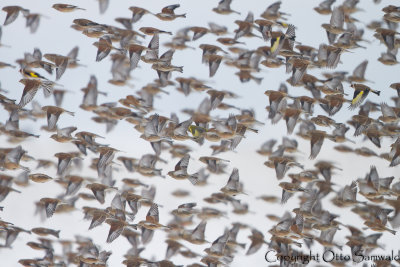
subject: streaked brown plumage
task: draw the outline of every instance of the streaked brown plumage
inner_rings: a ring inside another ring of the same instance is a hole
[[[80,8],[80,7],[68,4],[54,4],[52,7],[57,10],[61,12],[71,12],[77,10],[85,10],[87,9]]]

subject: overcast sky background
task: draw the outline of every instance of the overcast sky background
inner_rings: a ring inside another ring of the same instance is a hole
[[[246,0],[234,0],[231,7],[242,13],[223,16],[210,11],[219,1],[121,1],[111,0],[106,14],[100,15],[97,1],[63,1],[87,9],[68,13],[61,13],[51,8],[56,1],[34,1],[2,0],[0,6],[20,5],[34,13],[43,14],[38,31],[34,34],[30,33],[21,14],[13,24],[2,26],[3,34],[1,42],[12,47],[0,47],[0,61],[16,65],[15,60],[23,57],[25,52],[32,52],[36,46],[44,53],[66,54],[78,44],[80,63],[87,66],[67,70],[58,82],[71,92],[65,95],[62,107],[75,112],[75,116],[61,115],[58,127],[77,126],[79,131],[91,131],[107,138],[98,141],[123,151],[119,155],[139,158],[146,153],[153,153],[150,145],[142,139],[130,123],[121,121],[111,133],[106,134],[105,127],[92,121],[92,113],[79,109],[83,95],[80,90],[88,83],[90,75],[94,74],[99,81],[98,90],[108,92],[108,97],[99,96],[98,103],[115,102],[157,78],[156,72],[149,65],[139,62],[140,67],[132,72],[131,86],[119,87],[109,84],[111,64],[110,56],[99,62],[95,62],[96,48],[91,44],[96,41],[69,27],[75,18],[86,18],[97,22],[121,27],[113,18],[120,17],[131,17],[130,6],[139,6],[156,13],[164,6],[177,3],[181,4],[176,13],[187,13],[185,20],[180,18],[170,22],[164,22],[151,15],[146,15],[134,26],[135,30],[143,26],[150,26],[174,32],[186,26],[207,26],[209,21],[227,26],[232,37],[236,27],[235,20],[244,19],[249,11],[253,12],[256,20],[272,1]],[[241,83],[235,73],[235,69],[222,64],[214,78],[208,78],[208,66],[201,64],[201,50],[197,47],[203,43],[215,44],[218,37],[210,34],[188,44],[196,48],[176,52],[172,64],[185,67],[182,74],[173,73],[172,80],[178,77],[195,77],[218,90],[230,90],[241,97],[237,99],[228,99],[223,101],[238,107],[255,109],[257,120],[265,122],[258,134],[248,133],[235,151],[217,155],[230,161],[226,175],[211,176],[209,185],[196,189],[187,181],[176,181],[170,178],[155,178],[151,179],[141,178],[143,182],[157,186],[156,203],[160,203],[160,223],[166,224],[172,217],[167,213],[181,203],[196,201],[200,207],[212,206],[201,200],[220,189],[226,182],[232,169],[237,166],[247,195],[237,197],[250,206],[250,214],[243,216],[233,215],[231,205],[218,204],[212,207],[229,212],[229,218],[211,219],[206,227],[206,239],[211,242],[221,235],[225,227],[231,227],[231,222],[239,221],[259,229],[269,239],[268,230],[275,224],[266,218],[266,214],[282,215],[298,205],[298,200],[295,196],[285,205],[265,203],[255,198],[263,194],[281,196],[274,170],[268,168],[263,164],[267,159],[255,152],[264,141],[273,138],[279,141],[287,134],[284,120],[273,126],[266,120],[268,99],[263,92],[267,90],[278,90],[279,84],[289,77],[282,68],[269,70],[261,65],[261,72],[253,75],[264,78],[260,86],[253,82]],[[1,218],[25,229],[43,226],[61,231],[60,239],[73,239],[74,235],[90,236],[104,249],[113,251],[108,266],[120,266],[125,253],[130,246],[125,238],[120,237],[110,244],[105,243],[109,227],[105,224],[87,232],[90,221],[83,221],[83,214],[79,209],[67,215],[57,214],[43,222],[34,213],[34,202],[44,197],[55,197],[64,191],[57,183],[51,181],[45,184],[32,184],[26,188],[15,187],[23,194],[11,193],[0,205],[6,207],[0,214]],[[387,48],[373,37],[373,32],[364,27],[372,20],[380,20],[383,15],[382,8],[394,1],[383,1],[378,6],[371,0],[363,0],[359,7],[364,10],[353,15],[361,22],[356,25],[365,28],[366,49],[356,49],[341,56],[341,63],[336,70],[352,72],[355,67],[365,59],[370,60],[365,77],[374,82],[367,84],[377,90],[381,90],[381,97],[371,94],[368,99],[376,103],[389,102],[395,91],[389,88],[390,83],[399,82],[399,66],[383,66],[377,59]],[[360,177],[364,177],[371,165],[376,165],[381,177],[395,176],[393,183],[399,180],[399,167],[388,168],[389,162],[376,157],[364,158],[351,154],[341,154],[332,149],[335,144],[326,139],[317,160],[333,160],[341,169],[333,179],[341,187]],[[281,11],[291,14],[286,21],[296,26],[296,40],[303,44],[318,47],[321,42],[327,43],[326,33],[320,25],[329,22],[330,16],[322,16],[311,9],[321,1],[300,1],[292,0],[282,2]],[[35,121],[25,120],[20,123],[23,130],[41,135],[39,139],[28,139],[20,144],[33,158],[47,158],[56,161],[54,153],[76,151],[74,144],[60,144],[48,138],[52,134],[38,131],[47,122],[42,119]],[[194,92],[186,97],[173,87],[166,87],[170,94],[154,99],[155,112],[168,117],[174,111],[182,121],[189,118],[179,110],[197,107],[206,94]],[[35,235],[21,234],[10,249],[0,249],[0,266],[19,266],[17,259],[42,256],[42,252],[33,250],[24,244],[37,240]],[[0,70],[1,87],[9,91],[7,97],[19,100],[23,90],[18,69],[5,68]],[[266,266],[263,255],[268,249],[264,245],[255,255],[245,256],[246,250],[239,250],[230,266]],[[142,255],[159,261],[165,256],[165,233],[156,230],[153,240]],[[189,173],[197,171],[203,164],[198,161],[198,157],[212,154],[208,141],[202,148],[193,141]],[[324,207],[339,215],[341,222],[361,227],[362,221],[347,208],[340,210],[325,200]],[[309,141],[299,140],[299,150],[296,154],[300,162],[310,169],[316,161],[308,161],[310,149]],[[390,143],[385,138],[379,150],[361,137],[354,138],[352,128],[347,135],[356,142],[355,147],[368,146],[378,153],[388,152]],[[385,244],[385,251],[398,248],[398,237],[385,232],[379,242]],[[158,164],[166,175],[180,159],[170,159],[169,153],[163,151],[162,158],[169,160],[168,164]],[[358,111],[348,111],[346,104],[334,118],[339,122],[345,122]],[[87,168],[90,159],[99,156],[90,152],[85,162],[85,168],[81,171],[76,170],[81,176],[96,177],[96,172]],[[240,38],[247,43],[241,47],[251,49],[267,44],[258,38]],[[191,191],[191,196],[183,199],[172,197],[170,193],[178,188]],[[43,105],[54,105],[53,97],[45,99],[41,91],[34,98]],[[118,179],[126,177],[139,178],[138,174],[128,174],[122,166],[116,166],[121,170],[114,175]],[[348,229],[341,229],[335,238],[336,243],[344,244]],[[288,86],[290,95],[310,95],[304,89]],[[249,229],[239,232],[238,241],[249,244]],[[78,199],[78,208],[85,205],[105,208],[96,202],[87,203]],[[0,136],[0,147],[13,147],[17,144],[9,144],[4,136]],[[56,168],[33,170],[55,176]],[[141,208],[135,220],[143,220],[148,208]],[[176,255],[172,260],[175,264],[186,264],[185,259]],[[1,123],[5,122],[9,114],[0,108]],[[353,89],[344,83],[347,98],[351,98]],[[170,36],[160,35],[160,44],[169,41]],[[196,247],[188,246],[200,253],[209,245]],[[329,70],[309,70],[310,74],[316,75]],[[106,198],[108,205],[115,194],[110,192]],[[34,168],[36,163],[24,161],[24,165]],[[6,12],[0,12],[0,23],[4,21]],[[169,48],[160,46],[160,55]],[[53,80],[46,72],[39,70],[41,74]],[[224,118],[232,111],[220,112]],[[147,45],[150,39],[148,35],[142,44]],[[343,253],[350,254],[350,249],[346,246]],[[317,106],[315,115],[322,114]],[[8,172],[14,176],[20,172]],[[337,1],[335,7],[343,1]],[[192,228],[200,221],[196,220]],[[90,190],[81,189],[84,193]]]

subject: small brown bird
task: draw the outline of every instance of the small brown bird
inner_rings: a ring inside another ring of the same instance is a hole
[[[95,27],[90,27],[83,29],[82,34],[83,34],[91,38],[100,38],[106,34],[106,33],[103,28],[104,27],[93,26]]]
[[[395,54],[390,50],[388,48],[388,51],[383,53],[381,53],[381,55],[378,59],[382,64],[390,66],[398,64],[399,62],[397,61],[396,54]]]
[[[4,25],[8,25],[15,21],[17,18],[19,14],[21,11],[26,18],[29,14],[29,10],[27,9],[25,9],[19,6],[6,6],[1,9],[7,13],[7,14],[6,18],[3,24]]]
[[[251,255],[255,253],[260,249],[263,244],[267,244],[267,243],[264,239],[264,235],[259,231],[255,229],[252,229],[252,234],[249,236],[248,237],[251,241],[251,243],[246,253],[246,255]]]
[[[97,23],[87,19],[74,19],[73,22],[74,23],[71,27],[79,31],[83,31],[83,29],[99,26],[101,26],[101,25]]]
[[[57,175],[64,177],[67,173],[68,169],[71,164],[72,159],[79,158],[79,153],[67,153],[59,152],[61,153],[56,153],[54,156],[58,158],[57,171]]]
[[[394,89],[395,90],[396,90],[398,96],[400,97],[400,83],[392,83],[390,86],[390,88]]]
[[[7,186],[0,185],[0,201],[2,201],[7,197],[10,192],[12,192],[21,193],[21,192],[11,187]]]
[[[327,182],[329,182],[331,181],[332,173],[332,169],[335,169],[342,170],[334,165],[332,162],[326,161],[319,161],[313,165],[319,170],[319,171]]]
[[[398,139],[392,144],[391,145],[391,149],[390,153],[391,159],[390,167],[392,167],[396,166],[400,164],[400,138],[396,138]]]
[[[57,238],[59,238],[60,230],[55,230],[47,228],[39,227],[35,228],[32,228],[31,231],[32,232],[40,236],[46,236],[51,235]]]
[[[256,151],[261,155],[266,156],[271,155],[273,148],[277,142],[274,138],[263,143],[260,148],[260,149]]]
[[[52,7],[57,10],[61,12],[70,12],[78,10],[86,10],[86,9],[78,7],[79,6],[76,6],[68,4],[54,4]]]
[[[287,60],[287,71],[292,71],[292,75],[290,79],[290,84],[294,86],[298,84],[301,81],[307,70],[307,69],[312,63],[311,61],[304,57],[291,57],[291,58]]]
[[[340,61],[340,57],[343,52],[347,51],[349,51],[343,48],[332,46],[326,46],[327,58],[326,67],[328,68],[332,68],[332,69],[336,68],[338,64]]]
[[[236,168],[234,168],[232,172],[226,185],[219,190],[223,192],[223,193],[232,196],[234,196],[240,193],[244,193],[243,190],[243,184],[239,182],[239,170]]]
[[[219,237],[212,243],[211,247],[207,248],[204,250],[209,256],[217,258],[222,258],[220,257],[224,256],[225,248],[227,244],[229,237],[229,231],[226,231],[223,235]]]
[[[42,198],[41,200],[40,198],[40,203],[44,205],[45,207],[46,214],[47,218],[52,217],[57,207],[57,205],[61,203],[61,200],[60,200],[56,198]]]
[[[352,75],[348,76],[347,79],[352,83],[361,83],[369,81],[365,79],[365,72],[368,64],[368,60],[365,60],[359,64],[354,70]]]
[[[168,239],[164,242],[167,243],[168,247],[167,246],[166,254],[165,258],[167,259],[171,259],[170,258],[178,253],[179,253],[180,249],[185,247],[185,246],[178,242],[172,239]]]
[[[240,20],[236,20],[235,23],[236,24],[239,26],[238,29],[235,30],[235,35],[234,39],[237,39],[244,36],[245,37],[260,37],[256,35],[252,33],[252,32],[254,25],[253,26],[254,20],[254,14],[251,12],[249,12],[244,21]]]
[[[324,0],[316,7],[314,7],[314,10],[320,14],[325,15],[331,14],[332,12],[331,5],[337,0]]]
[[[262,19],[258,19],[254,21],[258,26],[258,29],[261,33],[263,37],[264,41],[268,41],[271,37],[272,26],[276,25],[275,24],[275,22],[273,21]]]
[[[390,229],[384,225],[379,221],[365,221],[364,224],[365,225],[370,229],[374,231],[380,232],[384,232],[387,231],[394,235],[396,235],[396,231],[391,229]]]
[[[227,27],[216,24],[216,23],[211,22],[208,24],[210,28],[210,32],[218,36],[221,35],[227,34],[228,32],[228,31]]]
[[[15,240],[16,240],[20,233],[26,233],[31,234],[31,231],[26,230],[22,228],[15,226],[7,225],[8,223],[1,221],[0,226],[2,222],[4,225],[2,228],[2,230],[6,233],[5,236],[5,244],[1,247],[11,248],[11,246]]]
[[[220,158],[214,157],[200,157],[199,160],[204,163],[207,164],[207,169],[212,172],[215,173],[223,173],[226,166],[225,162],[229,162],[229,160],[225,160]]]
[[[40,173],[37,173],[33,174],[29,174],[28,178],[34,182],[40,183],[44,183],[49,181],[52,180],[53,180],[53,178],[45,174]]]
[[[74,116],[74,112],[71,112],[59,107],[55,106],[45,106],[41,108],[43,109],[42,110],[46,112],[47,116],[47,120],[48,124],[47,129],[50,131],[52,131],[56,129],[56,125],[60,115],[63,113],[66,113],[72,116]]]
[[[325,131],[313,130],[309,132],[311,141],[311,150],[309,158],[314,160],[319,153],[323,144],[324,138],[327,137],[329,138],[330,136]]]
[[[224,57],[219,55],[213,54],[206,56],[206,59],[209,65],[209,77],[213,77],[216,73],[220,65],[223,58]]]
[[[97,200],[102,204],[106,203],[105,202],[105,190],[112,189],[117,190],[119,189],[115,187],[111,187],[103,184],[97,183],[90,183],[92,184],[87,184],[86,187],[87,188],[91,190],[96,199]]]
[[[138,22],[142,17],[143,15],[148,14],[152,14],[152,13],[145,9],[139,7],[133,6],[132,5],[129,9],[131,12],[132,10],[132,17],[131,22],[134,23]]]
[[[296,159],[290,157],[284,156],[282,157],[270,157],[269,161],[264,162],[264,165],[275,169],[277,179],[280,180],[284,177],[286,173],[290,168],[294,166],[298,167],[302,169],[305,167],[294,160]]]
[[[59,80],[64,73],[69,64],[70,61],[74,61],[74,60],[69,58],[69,57],[56,54],[44,54],[43,57],[44,57],[48,60],[54,63],[56,70],[56,80]]]
[[[378,119],[386,123],[394,123],[400,120],[400,113],[398,110],[398,108],[392,107],[385,103],[381,103],[380,106],[382,114]]]
[[[269,109],[268,118],[271,119],[273,124],[277,123],[282,117],[281,112],[282,111],[286,108],[287,103],[286,98],[290,98],[286,92],[280,91],[270,90],[268,90],[263,93],[269,97],[269,105],[270,103]]]
[[[29,27],[31,33],[35,33],[37,30],[39,26],[41,17],[45,17],[45,18],[47,17],[43,15],[38,13],[30,13],[30,14],[26,16],[26,27]]]
[[[133,30],[132,23],[132,19],[130,18],[118,17],[114,19],[117,23],[118,22],[123,25],[126,29],[131,30]]]
[[[130,226],[134,228],[134,225],[129,224],[124,220],[111,218],[107,218],[105,221],[106,223],[110,225],[110,227],[106,242],[109,243],[113,242],[113,241],[121,235],[125,228],[125,227]]]
[[[47,80],[37,79],[21,79],[19,82],[25,85],[21,98],[21,99],[18,105],[21,108],[25,106],[27,104],[33,99],[37,92],[37,91],[40,87],[43,88],[45,95],[49,95],[52,93],[53,87],[56,83]]]
[[[231,46],[237,44],[245,44],[242,42],[240,42],[233,38],[223,37],[219,38],[218,37],[217,41],[222,44],[227,46]]]
[[[204,27],[200,27],[196,26],[197,27],[191,27],[190,29],[193,33],[192,41],[195,41],[199,39],[205,35],[210,32],[210,30]]]
[[[179,17],[186,18],[186,14],[175,14],[173,11],[181,6],[178,4],[173,4],[175,5],[170,5],[163,8],[160,13],[155,14],[155,16],[164,21],[171,21]]]
[[[13,68],[14,68],[16,67],[12,65],[4,62],[0,62],[0,69],[8,67]]]
[[[286,108],[284,111],[284,118],[286,122],[287,129],[287,133],[290,134],[292,134],[295,127],[300,116],[300,115],[303,111],[299,109],[293,108]]]
[[[352,181],[351,185],[346,185],[343,189],[339,191],[336,197],[333,201],[334,204],[339,207],[344,207],[356,205],[358,203],[364,203],[356,200],[358,190],[356,181]]]
[[[115,155],[115,153],[120,151],[116,149],[108,146],[102,146],[97,149],[100,153],[96,168],[97,168],[98,176],[101,178],[106,178],[107,169],[109,168]]]
[[[112,46],[112,41],[110,37],[111,36],[106,35],[101,37],[98,42],[92,44],[98,48],[96,57],[96,61],[100,61],[106,57],[111,51],[113,49],[121,52],[122,50],[123,49],[114,48],[116,47]]]
[[[171,137],[175,140],[185,140],[190,139],[189,135],[188,134],[188,129],[189,127],[192,123],[192,119],[190,119],[179,123],[174,126],[173,132]],[[186,150],[184,149],[188,147],[182,146],[174,146],[173,149],[175,151],[170,151],[173,155],[177,155],[177,149],[182,150],[180,151]],[[188,149],[188,153],[190,150],[191,149]]]
[[[172,210],[172,214],[182,218],[191,216],[194,214],[199,213],[199,211],[193,208],[196,207],[197,203],[193,202],[190,203],[187,203],[179,205],[177,209]]]
[[[164,33],[167,34],[172,35],[172,32],[165,31],[157,29],[158,28],[150,27],[142,27],[138,30],[144,33],[146,35],[151,35],[151,36]]]
[[[387,47],[392,52],[395,47],[395,35],[399,33],[394,30],[390,29],[381,28],[377,28],[375,31],[378,38],[379,39],[383,41],[383,42]]]
[[[169,73],[173,71],[177,71],[178,72],[183,73],[183,66],[174,66],[168,63],[156,63],[152,65],[152,69],[156,69],[154,70],[161,72],[165,72]]]
[[[218,46],[213,45],[209,44],[202,44],[198,47],[203,50],[202,57],[202,63],[208,63],[208,56],[215,54],[220,51],[226,54],[228,53]]]
[[[222,0],[218,3],[218,7],[211,9],[215,12],[219,14],[223,14],[224,15],[228,14],[235,13],[240,15],[240,12],[239,12],[232,10],[230,6],[232,2],[232,0]]]
[[[206,221],[202,221],[191,231],[187,231],[185,230],[180,234],[183,239],[193,244],[203,244],[207,242],[205,239],[205,231],[207,223]]]
[[[154,230],[163,228],[164,229],[168,229],[168,227],[163,225],[159,223],[159,216],[158,205],[155,203],[153,203],[150,208],[146,216],[146,220],[143,220],[138,223],[138,226],[140,226],[146,229],[150,230]]]
[[[397,10],[397,11],[386,13],[383,17],[386,21],[390,21],[391,22],[396,23],[400,22],[400,14],[399,12],[400,10]]]
[[[129,44],[128,47],[129,56],[130,60],[130,69],[135,69],[137,66],[139,62],[142,52],[147,50],[147,47],[136,44]]]
[[[288,15],[285,13],[280,11],[279,12],[282,1],[277,1],[268,6],[265,11],[261,14],[261,17],[267,19],[267,20],[276,21],[284,15]],[[281,24],[285,25],[284,23]],[[287,24],[286,25],[287,27]]]
[[[64,178],[66,182],[68,182],[66,186],[66,191],[65,195],[72,195],[76,194],[81,187],[85,179],[79,176],[75,175],[69,175]]]
[[[175,165],[175,167],[174,171],[172,171],[168,172],[168,175],[175,179],[179,180],[188,179],[191,183],[195,185],[197,182],[197,174],[189,175],[187,172],[190,156],[191,155],[187,154]]]
[[[287,202],[288,200],[294,193],[299,192],[304,192],[307,190],[303,188],[302,189],[300,181],[294,180],[291,183],[287,182],[282,182],[278,185],[282,188],[282,193],[281,204],[283,204]]]
[[[167,123],[169,120],[169,118],[161,116],[157,115],[159,114],[155,114],[151,116],[150,116],[145,124],[144,131],[142,135],[140,137],[147,141],[152,142],[157,142],[163,140],[170,140],[170,137],[166,136],[167,134]]]
[[[336,7],[332,12],[331,18],[329,24],[322,24],[322,26],[326,31],[328,36],[329,44],[333,44],[335,41],[337,35],[340,34],[344,33],[346,30],[343,28],[345,20],[345,16],[344,11],[342,7]]]
[[[159,62],[159,34],[154,34],[148,45],[148,48],[145,55],[141,57],[141,60],[147,63],[155,63]]]

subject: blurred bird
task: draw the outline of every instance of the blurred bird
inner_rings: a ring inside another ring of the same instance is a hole
[[[228,14],[235,13],[240,15],[240,13],[231,9],[230,5],[231,5],[232,0],[222,0],[218,3],[218,7],[211,9],[215,12],[219,14],[223,14],[224,15]]]
[[[110,36],[106,36],[108,35],[101,37],[98,42],[92,44],[98,48],[96,57],[96,61],[100,61],[106,57],[111,51],[113,49],[117,50],[122,52],[122,50],[114,47],[113,45],[112,47],[112,42]]]
[[[350,109],[352,110],[356,108],[365,100],[369,93],[370,92],[371,92],[379,96],[380,95],[380,91],[374,90],[367,86],[363,84],[354,83],[350,86],[355,90],[354,93],[353,98],[351,102],[351,104],[349,108]]]
[[[53,106],[46,106],[42,107],[42,110],[46,112],[47,116],[47,120],[48,124],[47,129],[50,131],[54,130],[56,127],[56,125],[60,115],[65,112],[66,113],[71,114],[69,115],[74,116],[74,112],[71,112],[59,107]]]
[[[29,10],[21,7],[19,6],[6,6],[1,9],[7,13],[6,18],[3,24],[5,26],[10,24],[16,20],[19,14],[19,12],[23,12],[22,13],[26,18],[29,14]]]
[[[154,230],[162,228],[164,229],[168,229],[169,228],[159,223],[159,216],[158,205],[155,203],[153,203],[150,208],[146,216],[146,220],[143,220],[138,223],[138,226],[140,226],[146,229],[150,230]]]
[[[187,154],[176,164],[175,169],[176,170],[168,172],[168,175],[175,179],[181,180],[184,179],[188,179],[191,183],[195,185],[197,182],[197,174],[195,174],[189,175],[187,171],[188,166],[189,162],[190,156],[191,155]]]
[[[47,79],[38,73],[33,71],[32,70],[23,68],[24,69],[20,69],[20,73],[25,77],[27,78],[31,78],[36,79],[34,78],[41,79],[47,80]]]
[[[56,80],[59,80],[64,73],[69,64],[70,61],[75,61],[75,60],[71,58],[71,60],[69,57],[56,54],[44,54],[43,57],[44,57],[48,60],[54,63],[56,70]]]
[[[41,198],[39,202],[45,206],[45,209],[47,218],[52,217],[55,211],[56,211],[57,205],[59,205],[61,202],[62,201],[56,198]]]
[[[172,35],[172,33],[167,31],[160,30],[156,28],[152,27],[142,27],[138,30],[144,33],[146,35],[153,35],[165,33],[166,34]]]
[[[271,39],[271,49],[270,47],[271,55],[274,57],[279,54],[280,50],[285,46],[285,42],[289,49],[289,50],[293,50],[293,48],[295,41],[296,36],[295,33],[295,26],[291,24],[288,25],[285,35],[284,33],[278,32],[275,36],[273,35]]]
[[[68,4],[54,4],[52,7],[57,10],[61,12],[70,12],[78,10],[85,10],[87,9],[80,8],[80,7]]]
[[[364,78],[366,69],[368,64],[368,60],[365,60],[359,64],[354,70],[352,75],[348,76],[347,79],[352,83],[361,83],[369,81]]]
[[[234,168],[232,172],[226,185],[219,190],[223,192],[223,193],[232,196],[234,196],[240,193],[243,193],[243,183],[242,185],[239,181],[239,170],[236,168]]]
[[[190,29],[193,33],[192,41],[195,41],[199,39],[211,31],[208,28],[195,26],[196,27],[191,27]]]
[[[280,11],[281,1],[277,1],[268,6],[266,10],[260,16],[268,20],[275,21],[276,21],[281,18],[285,15],[289,15],[288,14]]]
[[[148,14],[153,14],[147,10],[140,7],[132,6],[128,9],[131,11],[132,11],[132,20],[131,18],[132,23],[136,23],[137,22],[141,19],[143,15]]]
[[[314,7],[314,10],[320,14],[325,15],[331,14],[332,12],[331,5],[337,0],[324,0],[316,7]]]
[[[298,192],[303,192],[307,190],[301,187],[299,182],[295,180],[291,183],[287,182],[282,182],[278,185],[282,188],[282,193],[281,204],[282,204],[286,203],[291,196],[295,193]]]
[[[387,47],[392,52],[395,47],[395,35],[398,34],[397,32],[391,29],[380,28],[380,27],[375,30],[376,34],[375,36],[377,36]]]
[[[329,24],[322,24],[322,27],[326,30],[329,42],[329,44],[333,44],[335,41],[337,35],[340,34],[344,33],[346,30],[343,28],[345,20],[345,15],[343,7],[340,7],[340,6],[333,9],[331,17],[330,22]]]
[[[210,28],[211,33],[212,33],[219,36],[219,35],[223,35],[227,33],[228,31],[227,27],[220,25],[217,24],[212,22],[208,22],[210,23],[208,24]]]
[[[36,94],[39,88],[43,88],[45,95],[50,95],[52,92],[54,84],[53,82],[47,80],[31,79],[22,79],[18,82],[20,82],[25,85],[21,98],[21,99],[18,105],[21,108],[25,106],[27,104],[32,101],[32,100]]]
[[[213,77],[216,73],[222,61],[223,57],[224,56],[216,55],[217,54],[206,55],[206,59],[209,65],[209,77]]]
[[[179,3],[174,5],[171,5],[164,7],[160,13],[155,14],[155,16],[159,18],[161,20],[167,21],[171,21],[179,17],[185,18],[186,16],[186,14],[175,14],[174,11],[175,9],[180,7]]]

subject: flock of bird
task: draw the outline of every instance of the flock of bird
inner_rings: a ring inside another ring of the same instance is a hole
[[[355,17],[361,9],[359,0],[346,0],[339,4],[333,0],[325,0],[313,9],[326,19],[321,31],[327,36],[326,42],[315,47],[300,43],[296,34],[297,27],[289,23],[290,15],[281,10],[281,2],[272,3],[257,17],[251,11],[242,19],[237,19],[235,33],[230,33],[227,27],[210,22],[207,26],[185,27],[175,33],[167,31],[169,21],[181,20],[183,26],[187,15],[179,12],[180,4],[165,6],[158,13],[136,6],[120,12],[132,16],[115,18],[117,26],[83,18],[85,9],[69,4],[53,4],[53,8],[60,12],[80,12],[69,26],[93,40],[93,60],[98,62],[109,58],[112,63],[110,84],[129,88],[135,69],[150,65],[155,78],[138,91],[115,101],[111,93],[99,90],[96,75],[81,78],[88,84],[82,89],[83,99],[78,108],[89,114],[96,123],[106,125],[107,133],[118,132],[118,124],[128,123],[151,145],[153,152],[138,158],[101,141],[102,135],[60,124],[59,117],[74,116],[76,111],[63,109],[64,94],[70,92],[62,87],[61,77],[72,68],[84,68],[86,63],[79,60],[77,46],[68,54],[43,53],[39,48],[30,49],[13,63],[0,62],[0,68],[13,68],[23,75],[13,90],[21,90],[20,100],[10,99],[5,89],[0,90],[0,105],[10,115],[0,123],[1,141],[0,156],[0,203],[10,194],[23,194],[26,187],[33,183],[58,183],[63,189],[63,193],[36,199],[37,215],[47,219],[58,214],[79,210],[87,221],[88,229],[109,226],[108,236],[94,239],[77,232],[74,240],[59,238],[63,231],[39,226],[26,230],[1,216],[8,206],[0,206],[0,254],[10,249],[17,238],[29,239],[26,245],[42,254],[35,258],[20,258],[19,263],[24,266],[105,266],[113,251],[102,250],[97,241],[110,243],[119,238],[126,238],[130,244],[121,263],[127,266],[182,266],[173,261],[177,254],[187,259],[188,266],[230,266],[238,254],[249,256],[260,250],[272,249],[281,256],[279,266],[301,266],[294,259],[315,247],[350,251],[353,259],[384,247],[378,241],[384,235],[395,235],[400,223],[400,177],[381,177],[376,167],[371,165],[364,178],[352,178],[345,184],[338,184],[335,178],[340,175],[340,159],[329,161],[317,159],[325,139],[335,143],[334,149],[338,152],[366,157],[376,156],[386,160],[388,168],[398,169],[400,162],[400,84],[394,81],[385,88],[377,88],[365,76],[369,61],[363,60],[351,74],[334,70],[341,65],[342,53],[356,53],[373,41],[363,39],[364,31],[372,31],[384,50],[377,63],[396,67],[396,57],[400,42],[397,30],[400,19],[400,6],[388,5],[382,9],[382,16],[361,28],[361,24]],[[278,68],[289,75],[277,90],[269,89],[260,95],[268,104],[264,118],[256,118],[254,111],[228,104],[225,100],[238,97],[238,92],[213,88],[205,81],[185,75],[184,66],[173,65],[173,56],[185,49],[202,50],[202,57],[188,60],[188,64],[205,64],[209,69],[209,78],[214,77],[220,68],[234,68],[241,83],[253,82],[261,85],[263,69]],[[266,158],[265,167],[274,169],[279,186],[280,199],[273,195],[252,195],[244,189],[247,178],[239,175],[240,170],[223,157],[269,124],[272,128],[282,120],[286,123],[287,131],[280,144],[276,139],[266,140],[255,152]],[[207,235],[207,221],[249,214],[249,203],[241,202],[243,194],[255,201],[264,201],[265,207],[280,202],[283,208],[295,194],[301,200],[297,207],[281,216],[269,214],[265,220],[275,223],[271,229],[257,229],[249,222],[234,221],[218,236]],[[181,121],[177,114],[163,115],[155,112],[154,99],[163,97],[175,88],[186,96],[196,92],[201,98],[199,106],[180,111]],[[170,211],[172,220],[160,217],[158,210],[168,206],[168,198],[159,203],[155,201],[156,190],[162,190],[165,179],[181,180],[181,187],[173,192],[172,198],[190,199]],[[30,156],[30,142],[34,142],[40,135],[51,137],[50,142],[71,143],[71,152],[60,151],[49,158],[36,159]],[[16,20],[25,19],[31,33],[36,33],[43,15],[19,6],[3,6],[5,17],[3,29]],[[341,223],[342,216],[325,209],[328,201],[342,210],[347,207],[358,216],[362,226]],[[231,0],[221,0],[212,11],[226,17],[227,25],[234,18],[243,17],[243,11],[231,9]],[[141,256],[151,242],[165,242],[167,246],[164,260]],[[310,142],[309,160],[315,167],[308,170],[297,156],[298,142]],[[47,124],[37,133],[25,132],[20,125],[31,119],[39,121],[47,119]],[[141,25],[142,17],[151,15],[164,22],[164,29]],[[202,200],[190,198],[190,191],[206,185],[212,193]],[[42,105],[34,99],[41,88],[45,96],[54,96],[55,105]],[[191,157],[192,147],[209,146],[211,154],[197,158]],[[97,176],[89,177],[81,171],[88,159]],[[249,48],[246,43],[247,38],[259,38],[265,46]],[[218,175],[227,180],[226,185],[216,189],[211,181]],[[164,170],[159,166],[166,163],[168,151],[175,166],[173,170]],[[370,145],[357,148],[353,137],[363,136]],[[338,122],[332,117],[341,110],[346,110],[347,121]],[[381,90],[393,90],[393,96],[390,103],[380,95]],[[383,154],[378,154],[372,149],[386,142],[390,143]],[[194,161],[205,165],[199,170],[190,172],[189,164]],[[215,35],[215,43],[200,43],[204,35]],[[123,178],[115,169],[122,169],[138,178]],[[378,266],[396,266],[389,260],[375,260]],[[108,0],[99,0],[101,14],[107,11]],[[336,231],[347,232],[346,240],[335,240]],[[153,239],[154,232],[165,231],[165,240]],[[248,240],[237,240],[238,232],[249,232]],[[149,186],[149,177],[160,177],[156,185]],[[160,54],[160,40],[165,41],[166,52]],[[351,262],[334,261],[335,266],[348,266]],[[97,103],[99,95],[110,100],[102,104]],[[5,54],[8,48],[5,40],[0,49]],[[147,210],[145,218],[136,215],[141,210]],[[310,75],[311,70],[322,70],[318,76]],[[26,167],[27,162],[37,164],[36,168]],[[223,203],[226,212],[214,207]],[[54,167],[57,176],[49,175]],[[110,193],[113,201],[105,201]],[[258,262],[265,264],[263,257]]]

